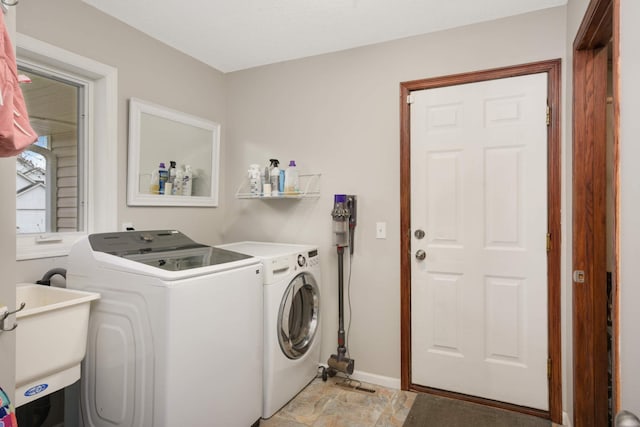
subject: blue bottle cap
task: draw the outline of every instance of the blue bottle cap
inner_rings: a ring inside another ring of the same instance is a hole
[[[293,160],[291,160],[289,164],[290,167],[295,167],[296,165],[295,161]]]
[[[347,198],[346,194],[335,194],[334,197],[334,203],[346,203],[347,199]]]

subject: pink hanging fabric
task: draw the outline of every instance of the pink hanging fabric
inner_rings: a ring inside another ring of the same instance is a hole
[[[17,67],[12,45],[4,21],[4,14],[0,12],[0,157],[8,157],[17,155],[28,146],[37,140],[37,135],[31,126],[22,92],[19,86],[19,81],[17,73]]]

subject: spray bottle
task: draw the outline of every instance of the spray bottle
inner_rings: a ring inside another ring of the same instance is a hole
[[[278,159],[270,159],[271,164],[270,173],[271,195],[274,196],[279,196],[279,191],[280,171],[278,167],[279,163]]]
[[[174,161],[170,161],[170,166],[168,170],[168,178],[164,185],[164,195],[173,195],[173,189],[175,185],[176,168],[175,170],[176,162]]]

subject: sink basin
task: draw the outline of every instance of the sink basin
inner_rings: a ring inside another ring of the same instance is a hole
[[[26,307],[16,314],[17,327],[16,332],[16,407],[56,391],[77,381],[80,377],[80,364],[86,353],[86,343],[90,306],[90,302],[99,298],[101,294],[33,284],[19,284],[16,289],[17,308],[23,301]]]

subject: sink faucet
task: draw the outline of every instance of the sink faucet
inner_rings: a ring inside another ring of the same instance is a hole
[[[62,268],[55,268],[46,272],[43,276],[41,280],[36,281],[36,284],[50,286],[52,277],[57,274],[60,275],[66,280],[66,269]]]

